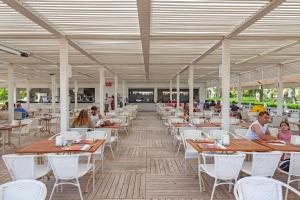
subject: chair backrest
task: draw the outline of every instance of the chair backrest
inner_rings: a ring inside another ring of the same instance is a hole
[[[12,179],[12,180],[31,179],[35,179],[35,155],[24,155],[10,154],[6,154],[8,155],[3,155],[2,157],[7,168]]]
[[[272,127],[268,127],[268,129],[271,135],[276,137],[279,131],[279,129],[277,128]]]
[[[234,189],[234,195],[236,199],[237,200],[260,200],[264,199],[273,200],[282,200],[283,198],[283,192],[282,187],[288,188],[288,189],[293,191],[296,195],[300,197],[300,192],[288,185],[275,179],[257,176],[249,176],[251,177],[246,177],[241,179],[236,182]]]
[[[216,155],[218,154],[214,155],[214,162],[215,162],[214,166],[214,170],[216,177],[216,178],[220,179],[225,180],[237,179],[238,176],[242,167],[245,158],[245,154],[234,154],[230,155],[229,153],[228,155],[224,154]]]
[[[260,153],[256,152],[251,155],[253,155],[252,166],[252,170],[251,175],[254,176],[259,176],[272,177],[279,163],[282,153],[280,152],[270,152],[264,153],[266,152]]]
[[[103,130],[96,130],[98,131],[93,131],[87,132],[87,138],[90,139],[104,139],[104,141],[107,137],[107,132]]]
[[[184,130],[182,133],[182,135],[184,140],[191,139],[195,140],[199,139],[203,139],[204,137],[201,130],[191,129],[187,129],[189,130]]]
[[[289,174],[292,175],[296,176],[300,176],[300,152],[293,152],[292,154],[291,152],[290,161]]]
[[[111,133],[112,129],[108,128],[97,128],[93,131],[95,132],[99,132],[97,131],[104,132],[106,133],[106,141],[108,144],[111,140]]]
[[[208,137],[212,139],[221,139],[222,137],[222,135],[227,134],[228,134],[228,132],[224,130],[214,129],[212,129],[208,131]]]
[[[78,131],[72,130],[73,131],[69,131],[61,132],[60,134],[63,138],[63,140],[74,140],[72,141],[80,139],[82,136]]]
[[[212,123],[221,123],[221,118],[211,118],[210,121]]]
[[[81,134],[81,135],[85,135],[88,130],[93,130],[90,128],[71,128],[68,130],[73,131],[75,131]]]
[[[231,117],[230,120],[230,124],[236,124],[240,122],[240,119],[234,118]]]
[[[175,123],[180,123],[184,122],[184,119],[182,118],[170,118],[169,120],[170,124]]]
[[[1,185],[0,188],[0,192],[1,194],[0,199],[7,200],[20,200],[18,199],[27,200],[44,200],[46,199],[47,191],[45,184],[39,181],[33,180],[19,180],[17,181],[9,182]]]
[[[234,129],[234,132],[238,137],[247,138],[246,136],[247,134],[247,130],[249,129],[245,129],[237,128],[238,129]]]
[[[78,178],[79,174],[78,175],[79,159],[80,157],[84,158],[88,158],[86,163],[87,165],[90,161],[91,154],[89,153],[82,153],[80,154],[70,154],[56,155],[52,154],[48,155],[48,159],[56,179],[64,180],[68,180]]]
[[[191,118],[190,121],[192,124],[200,124],[205,122],[205,119],[199,118]]]

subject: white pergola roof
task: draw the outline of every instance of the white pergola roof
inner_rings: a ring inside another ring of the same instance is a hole
[[[283,74],[285,78],[292,74],[294,78],[286,78],[289,82],[300,83],[300,0],[254,0],[250,1],[238,0],[122,0],[42,0],[1,0],[0,5],[0,44],[6,45],[30,53],[31,57],[23,58],[0,51],[0,62],[7,63],[12,63],[16,66],[15,75],[18,80],[50,81],[49,73],[59,74],[59,38],[63,37],[69,40],[69,61],[73,68],[72,79],[82,82],[97,82],[99,78],[99,66],[103,64],[106,68],[105,75],[109,80],[115,74],[127,82],[153,82],[158,83],[167,82],[178,74],[183,81],[187,81],[187,74],[185,70],[188,65],[194,65],[195,82],[206,82],[213,86],[219,75],[219,67],[221,63],[221,41],[225,38],[231,39],[231,64],[232,84],[236,83],[235,75],[241,74],[241,80],[247,87],[250,83],[255,84],[257,80],[268,79],[273,79],[277,77],[276,66],[283,64]],[[7,78],[7,70],[1,66],[0,75],[0,81],[5,82]]]

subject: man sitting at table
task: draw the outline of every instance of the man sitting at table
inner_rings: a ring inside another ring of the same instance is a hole
[[[14,112],[21,112],[22,113],[21,116],[22,114],[22,119],[26,118],[27,116],[28,118],[28,113],[27,112],[23,107],[22,109],[21,103],[17,102],[16,105],[15,109],[14,107]]]
[[[101,119],[102,119],[104,118],[100,115],[102,114],[99,114],[96,106],[92,106],[91,109],[91,113],[90,117],[92,121],[94,124],[94,125]]]
[[[268,128],[267,123],[269,122],[270,116],[268,112],[264,111],[262,112],[260,112],[258,116],[258,119],[251,124],[247,132],[247,138],[251,140],[262,140],[266,141],[269,140],[273,140],[277,138],[271,136],[269,131]]]

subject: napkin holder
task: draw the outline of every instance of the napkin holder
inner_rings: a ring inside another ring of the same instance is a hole
[[[291,144],[296,145],[300,145],[300,136],[296,135],[292,135],[291,138]]]
[[[63,146],[64,144],[63,136],[56,136],[55,139],[55,146]]]

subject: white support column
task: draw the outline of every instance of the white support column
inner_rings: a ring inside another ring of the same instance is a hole
[[[278,83],[277,88],[278,86],[277,91],[277,115],[282,115],[283,113],[283,90],[282,73],[282,65],[279,65],[278,68],[277,76],[278,80],[277,85]]]
[[[61,132],[67,131],[69,126],[69,72],[68,53],[68,42],[66,39],[62,38],[61,40],[60,38],[60,101],[61,119],[60,117]]]
[[[29,80],[26,80],[26,109],[29,109],[30,107],[30,91],[31,89],[29,85]]]
[[[241,81],[241,75],[238,75],[238,79],[237,92],[237,99],[238,107],[241,107],[242,103],[241,105],[242,94]]]
[[[12,64],[8,64],[8,81],[7,79],[8,85],[8,123],[12,123],[14,119],[14,79],[13,72],[14,74],[14,69]]]
[[[229,114],[230,104],[229,94],[230,92],[230,40],[228,39],[224,39],[222,43],[223,43],[222,50],[222,70],[221,68],[222,74],[221,72],[222,78],[222,98],[223,102],[222,109],[222,129],[225,130],[229,131],[229,127],[230,119],[229,121],[230,112]]]
[[[201,109],[202,109],[206,99],[206,83],[202,83],[200,84],[199,93],[199,100]]]
[[[103,66],[100,66],[99,71],[99,81],[100,89],[99,96],[100,112],[101,115],[104,116],[104,87],[105,83],[104,68]]]
[[[173,95],[172,90],[172,80],[170,80],[169,94],[169,99],[172,103],[172,93]]]
[[[122,80],[122,99],[123,107],[125,107],[125,103],[126,99],[125,94],[125,80]]]
[[[13,98],[13,102],[16,103],[17,101],[17,96],[18,96],[17,92],[16,79],[17,78],[14,78],[13,87],[13,94],[14,92]]]
[[[54,74],[51,74],[51,103],[52,113],[55,113],[56,111],[56,103],[55,99],[56,95],[56,78]]]
[[[175,77],[177,78],[176,85],[177,96],[175,97],[177,97],[176,100],[177,104],[176,102],[177,105],[176,106],[178,110],[180,106],[180,75],[179,74]]]
[[[78,81],[76,80],[74,80],[74,109],[77,110],[78,108]]]
[[[117,97],[118,91],[118,76],[116,75],[114,75],[114,83],[115,81],[114,86],[115,86],[114,89],[114,97],[115,111],[117,109],[118,105],[118,95]]]
[[[189,115],[192,116],[193,116],[193,98],[194,82],[194,68],[193,66],[189,66],[189,77],[188,81],[189,89]]]
[[[158,101],[158,91],[157,87],[154,87],[154,103],[157,103]]]

